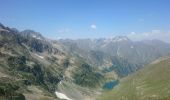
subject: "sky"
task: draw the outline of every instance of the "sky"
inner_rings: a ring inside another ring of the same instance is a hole
[[[0,10],[0,23],[10,27],[16,28],[21,31],[27,29],[31,29],[41,33],[45,36],[52,39],[65,38],[77,39],[80,38],[108,38],[116,36],[127,36],[133,40],[152,39],[158,39],[170,42],[170,0],[0,0],[1,9]]]

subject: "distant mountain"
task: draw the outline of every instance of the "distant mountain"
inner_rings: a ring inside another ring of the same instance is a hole
[[[143,66],[160,57],[170,54],[170,44],[162,42],[162,41],[155,40],[149,41],[148,40],[135,42],[130,40],[130,39],[125,36],[120,36],[116,37],[108,39],[104,38],[98,39],[92,39],[94,40],[88,39],[68,40],[59,40],[59,43],[63,45],[65,47],[66,51],[77,55],[80,56],[86,60],[86,61],[94,66],[101,68],[108,68],[116,71],[117,74],[121,77],[121,76],[125,76],[132,72],[133,72],[139,69]]]
[[[170,59],[169,57],[167,58],[162,58],[157,60],[150,64],[146,66],[142,69],[127,77],[122,79],[119,85],[118,85],[111,91],[107,92],[103,94],[97,99],[102,100],[169,100],[170,98],[170,76]]]

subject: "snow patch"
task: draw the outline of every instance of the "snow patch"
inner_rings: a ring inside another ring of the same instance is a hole
[[[64,94],[56,91],[55,93],[58,98],[60,99],[69,100],[74,100],[68,97]]]
[[[44,59],[44,57],[37,54],[35,54],[36,56],[42,59]]]
[[[129,39],[126,37],[115,37],[115,39],[114,37],[112,41],[115,42],[127,41]]]
[[[62,82],[62,81],[60,81],[59,83],[61,86]]]
[[[39,37],[35,38],[41,40],[41,38]]]
[[[34,38],[38,37],[36,35],[32,35],[33,39]]]
[[[120,52],[119,54],[120,48],[118,46],[117,51],[117,55],[120,56]]]
[[[41,38],[35,35],[32,35],[33,38],[37,39],[42,40]]]

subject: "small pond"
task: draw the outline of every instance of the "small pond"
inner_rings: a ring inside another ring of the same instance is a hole
[[[108,82],[107,82],[103,85],[103,89],[108,89],[109,90],[113,89],[117,84],[118,86],[119,80],[113,80]]]

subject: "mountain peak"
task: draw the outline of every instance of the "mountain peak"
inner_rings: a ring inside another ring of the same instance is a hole
[[[126,41],[129,41],[130,39],[128,37],[124,36],[117,36],[112,39],[114,42]]]
[[[36,32],[32,30],[25,30],[21,32],[24,36],[31,37],[38,39],[44,39],[44,37],[38,32]]]
[[[5,27],[1,22],[0,25],[0,29],[4,29]]]

